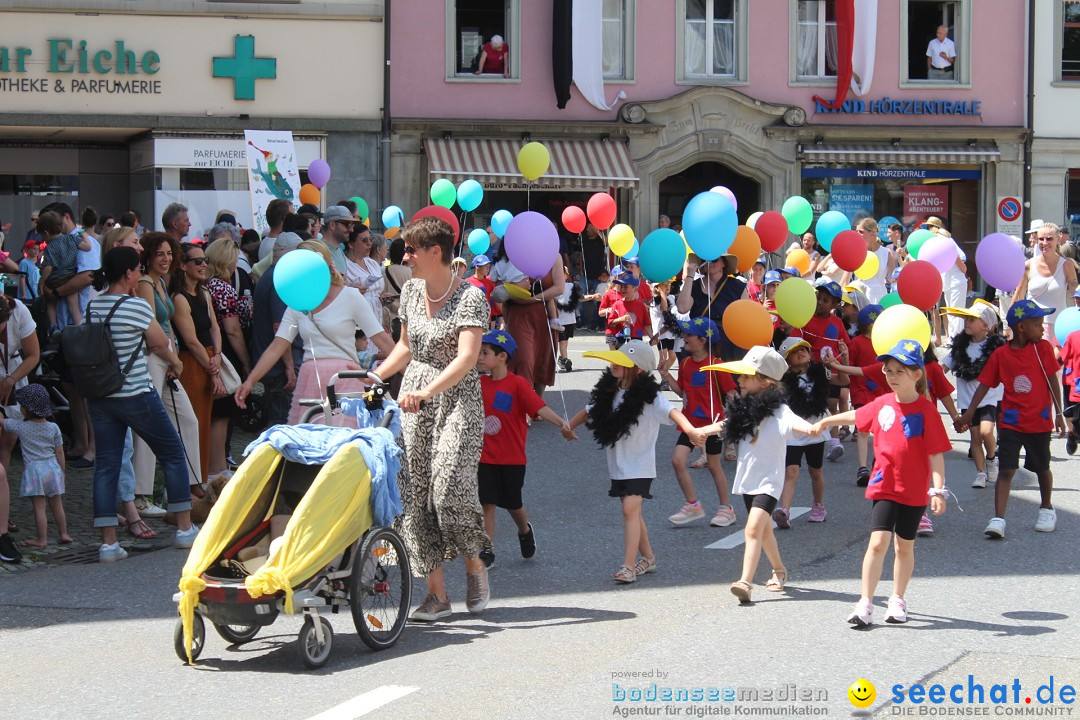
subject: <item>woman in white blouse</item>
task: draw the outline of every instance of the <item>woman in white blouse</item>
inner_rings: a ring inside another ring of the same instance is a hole
[[[357,288],[370,303],[377,318],[382,318],[382,308],[381,295],[385,288],[385,281],[383,275],[383,262],[386,256],[386,240],[381,236],[372,234],[366,226],[358,225],[358,229],[349,244],[346,257],[347,267],[345,278],[346,285]]]

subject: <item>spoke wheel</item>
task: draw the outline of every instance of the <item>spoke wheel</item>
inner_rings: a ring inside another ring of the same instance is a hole
[[[409,560],[402,538],[391,528],[381,527],[370,530],[365,536],[354,560],[350,582],[350,603],[354,624],[362,641],[374,650],[386,649],[396,642],[405,626],[410,605],[412,584]]]

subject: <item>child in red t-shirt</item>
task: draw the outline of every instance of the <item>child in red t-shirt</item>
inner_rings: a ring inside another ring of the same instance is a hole
[[[809,342],[811,347],[811,360],[825,362],[830,357],[841,358],[840,344],[848,345],[850,340],[843,321],[834,314],[842,299],[843,291],[839,284],[822,277],[815,283],[817,298],[816,313],[801,330],[800,334],[792,333],[792,336],[801,336]],[[846,376],[841,371],[833,374],[830,380],[830,395],[828,403],[830,413],[835,414],[847,410],[846,405],[841,405],[841,388],[847,384]],[[839,429],[830,430],[825,458],[831,462],[837,462],[844,456],[844,450],[839,438]]]
[[[915,340],[901,340],[890,352],[880,356],[891,392],[856,410],[826,418],[816,424],[815,430],[854,422],[860,433],[873,432],[875,440],[875,463],[865,496],[873,501],[871,535],[862,566],[861,598],[846,621],[861,628],[872,624],[873,595],[881,576],[883,563],[891,539],[895,546],[894,571],[894,593],[889,599],[885,619],[886,623],[903,623],[908,620],[904,594],[913,572],[914,558],[913,548],[919,522],[926,508],[928,495],[933,514],[945,513],[944,453],[952,447],[935,404],[925,397],[923,349]]]
[[[489,304],[490,314],[490,327],[498,327],[497,318],[501,316],[499,305],[491,301],[491,295],[494,290],[494,283],[489,276],[491,261],[486,255],[481,254],[474,257],[473,262],[474,274],[466,280],[483,291]]]
[[[522,501],[522,491],[526,468],[526,417],[540,418],[562,429],[568,429],[567,424],[539,398],[529,381],[508,371],[507,365],[516,350],[516,343],[506,331],[492,331],[483,336],[478,365],[481,370],[490,374],[480,376],[485,411],[483,448],[478,470],[479,499],[484,511],[485,532],[494,541],[495,508],[501,507],[507,510],[517,526],[520,550],[523,558],[532,558],[536,549],[534,533]],[[494,565],[494,552],[483,550],[479,555],[489,569]]]
[[[1076,452],[1080,433],[1080,331],[1074,331],[1067,338],[1060,351],[1061,363],[1063,367],[1063,379],[1068,391],[1069,406],[1066,411],[1066,415],[1071,418],[1071,428],[1066,439],[1066,451],[1070,456]]]
[[[1012,339],[992,353],[978,378],[979,384],[966,411],[955,423],[957,432],[965,432],[970,426],[977,408],[989,390],[1004,382],[1004,391],[999,418],[999,436],[998,447],[999,471],[995,494],[995,514],[983,533],[992,538],[1003,538],[1005,530],[1005,513],[1013,477],[1019,466],[1019,453],[1022,446],[1025,453],[1025,468],[1036,474],[1040,486],[1041,502],[1035,529],[1039,532],[1052,532],[1056,526],[1056,512],[1051,502],[1053,478],[1050,467],[1050,438],[1056,428],[1064,437],[1066,428],[1061,402],[1061,387],[1055,376],[1058,367],[1052,345],[1043,338],[1043,318],[1055,312],[1054,308],[1042,308],[1026,298],[1011,305],[1006,317],[1012,332]]]
[[[683,413],[693,427],[702,427],[724,419],[723,405],[728,394],[735,391],[735,384],[729,374],[703,371],[703,367],[717,361],[719,355],[712,345],[712,341],[719,338],[719,331],[714,321],[706,316],[678,322],[682,332],[686,354],[679,362],[677,381],[666,368],[659,372],[670,388],[680,395],[683,401]],[[672,465],[686,502],[679,511],[667,519],[675,525],[685,525],[705,517],[705,513],[696,493],[687,462],[693,446],[687,433],[680,433],[672,459]],[[715,527],[725,527],[734,524],[737,518],[730,502],[726,476],[722,467],[723,443],[718,435],[708,437],[705,447],[706,461],[718,495],[719,507],[709,524]]]
[[[605,339],[608,347],[613,349],[617,346],[619,333],[622,329],[622,323],[614,322],[619,316],[613,312],[614,305],[622,299],[625,294],[628,283],[618,281],[623,278],[623,272],[617,273],[612,273],[609,286],[601,297],[598,312],[599,317],[605,321]]]
[[[882,305],[870,304],[858,311],[856,318],[858,333],[852,337],[847,349],[851,365],[858,368],[876,364],[880,366],[876,361],[877,354],[874,350],[871,338],[874,323],[883,310]],[[867,377],[862,373],[850,372],[850,398],[852,409],[856,410],[884,394],[888,388],[884,381]],[[861,434],[856,431],[857,457],[859,465],[856,480],[857,487],[866,487],[870,476],[868,463],[869,439],[865,434]],[[829,367],[835,368],[839,365],[834,361]]]
[[[606,333],[609,345],[611,344],[610,336],[616,337],[616,346],[629,339],[641,339],[647,336],[651,342],[653,334],[649,309],[637,296],[639,282],[629,273],[624,273],[612,281],[621,288],[621,297],[612,304],[607,315],[607,326]]]

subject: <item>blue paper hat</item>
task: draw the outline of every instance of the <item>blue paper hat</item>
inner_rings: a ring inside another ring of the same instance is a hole
[[[817,281],[814,286],[817,289],[822,289],[824,290],[837,299],[842,299],[843,295],[843,291],[839,284],[826,278],[822,278]]]
[[[801,276],[801,272],[797,268],[793,266],[786,266],[779,271],[797,277]]]
[[[890,358],[897,360],[906,366],[913,367],[924,368],[924,351],[920,343],[916,341],[904,339],[899,341],[891,350],[876,357],[880,361],[884,361]]]
[[[517,348],[517,344],[511,335],[505,331],[492,331],[482,336],[482,344],[487,344],[501,349],[507,353],[509,357],[513,357]]]
[[[1013,304],[1010,308],[1007,314],[1007,321],[1010,328],[1024,320],[1037,317],[1045,317],[1053,314],[1057,310],[1054,308],[1042,308],[1033,301],[1028,299],[1024,299]]]
[[[764,278],[764,284],[766,285],[783,282],[779,271],[775,270],[770,270],[765,273]]]
[[[616,284],[626,285],[636,287],[641,283],[630,273],[625,272],[621,274],[613,277],[613,282]]]
[[[678,323],[684,334],[693,335],[706,338],[711,342],[715,342],[719,337],[719,329],[715,322],[709,317],[700,317],[687,320],[679,320]]]
[[[877,317],[885,310],[881,305],[871,304],[858,311],[856,319],[857,325],[862,326],[868,325],[876,321]]]
[[[479,254],[474,257],[473,262],[473,267],[477,267],[491,264],[491,260],[487,256],[483,254]]]

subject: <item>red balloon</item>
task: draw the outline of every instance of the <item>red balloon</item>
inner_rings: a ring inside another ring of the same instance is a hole
[[[789,230],[786,218],[778,211],[766,211],[759,217],[753,229],[758,234],[762,249],[767,252],[774,252],[784,245],[788,238]]]
[[[562,222],[566,230],[572,233],[580,233],[584,230],[586,223],[586,214],[580,207],[571,205],[565,208],[562,213]]]
[[[941,274],[931,263],[921,260],[916,260],[903,267],[897,279],[897,290],[900,297],[905,303],[927,312],[936,305],[942,294],[943,286]]]
[[[410,221],[411,222],[425,216],[432,216],[440,219],[448,223],[451,227],[456,241],[460,235],[460,223],[453,213],[447,208],[435,205],[430,205],[416,212],[412,217]]]
[[[844,230],[837,234],[834,238],[830,249],[833,261],[843,270],[853,272],[863,265],[866,260],[868,250],[866,242],[858,232],[853,230]]]
[[[605,193],[595,193],[589,200],[587,205],[588,217],[591,222],[600,230],[606,230],[613,224],[616,217],[617,210],[615,200],[609,195]]]

